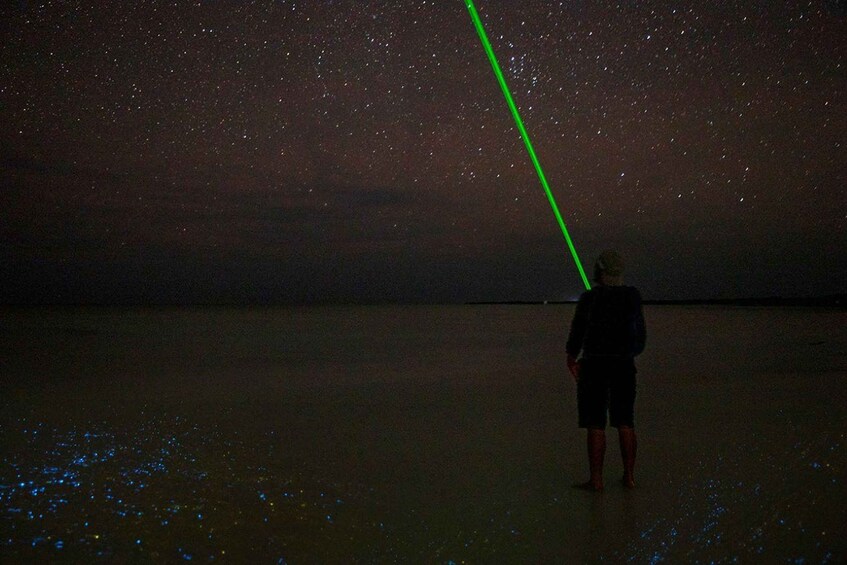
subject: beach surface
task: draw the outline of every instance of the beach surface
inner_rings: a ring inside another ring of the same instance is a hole
[[[574,305],[113,309],[104,308],[4,309],[0,321],[0,561],[212,561],[296,563],[390,563],[745,562],[842,563],[847,561],[847,312],[827,309],[646,306],[647,350],[638,360],[636,490],[626,490],[618,483],[622,470],[614,429],[609,431],[604,493],[590,493],[572,488],[587,478],[584,432],[576,427],[575,385],[566,370],[564,346]]]

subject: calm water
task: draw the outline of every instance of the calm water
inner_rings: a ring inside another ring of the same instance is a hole
[[[0,329],[0,561],[69,560],[324,562],[755,562],[838,563],[847,561],[847,414],[847,316],[844,312],[801,309],[647,307],[648,348],[639,361],[637,490],[627,492],[616,484],[622,470],[614,439],[610,434],[604,494],[594,495],[570,487],[587,476],[583,433],[575,427],[575,389],[565,370],[564,343],[573,306],[528,306],[129,310],[3,310]]]

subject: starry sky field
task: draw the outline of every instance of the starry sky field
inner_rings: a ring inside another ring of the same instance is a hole
[[[573,299],[584,289],[462,0],[397,0],[42,2],[19,0],[0,7],[0,282],[6,303],[345,303]],[[621,1],[477,0],[480,14],[586,270],[601,250],[615,247],[629,260],[628,281],[652,299],[808,296],[844,292],[847,278],[847,152],[847,2],[835,0]]]

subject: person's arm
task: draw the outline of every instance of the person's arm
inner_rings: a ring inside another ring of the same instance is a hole
[[[635,320],[635,338],[633,355],[636,356],[644,351],[646,343],[646,326],[643,311],[642,299],[636,288],[635,293],[635,305],[637,314]]]
[[[582,294],[577,305],[566,346],[567,358],[567,365],[574,378],[578,380],[579,366],[577,359],[581,351],[587,325],[590,308],[589,305],[588,292]]]

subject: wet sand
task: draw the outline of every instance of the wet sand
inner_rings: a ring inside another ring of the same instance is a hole
[[[11,562],[58,559],[167,561],[228,559],[296,563],[357,562],[731,562],[843,562],[847,557],[845,382],[847,375],[847,316],[840,311],[789,308],[647,307],[648,345],[639,366],[637,489],[629,491],[617,483],[622,471],[613,430],[608,441],[605,493],[595,494],[571,488],[587,478],[583,431],[576,429],[575,389],[565,367],[564,344],[573,306],[371,307],[278,309],[3,310],[0,338],[0,561]]]

